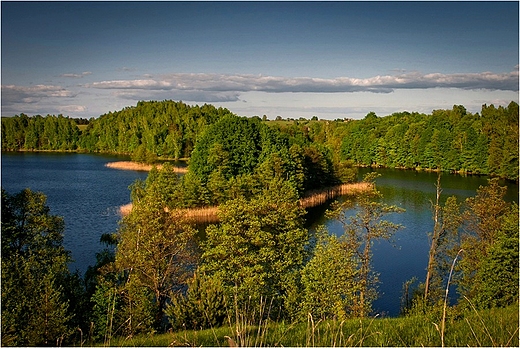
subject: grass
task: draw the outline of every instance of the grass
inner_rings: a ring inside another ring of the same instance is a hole
[[[112,340],[111,345],[118,346],[229,346],[231,342],[225,336],[231,337],[235,342],[244,342],[251,346],[327,346],[331,347],[342,346],[441,346],[441,337],[432,320],[425,316],[414,316],[398,318],[379,318],[353,319],[342,321],[321,321],[309,316],[307,321],[295,324],[264,322],[259,325],[251,325],[240,332],[242,339],[238,340],[236,328],[233,324],[226,327],[196,331],[188,330],[157,335],[140,336],[130,339],[121,338]],[[468,310],[456,319],[447,317],[444,341],[447,346],[519,346],[518,305],[480,311]]]

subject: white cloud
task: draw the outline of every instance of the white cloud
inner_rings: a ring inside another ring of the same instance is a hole
[[[45,98],[70,98],[75,96],[75,93],[60,86],[48,85],[21,86],[11,85],[2,85],[1,89],[2,97],[2,106],[6,105],[10,105],[18,103],[22,103],[27,104],[36,103]]]
[[[86,85],[86,87],[101,89],[145,90],[152,91],[156,90],[175,91],[245,92],[256,91],[275,93],[297,92],[310,93],[326,93],[359,92],[389,93],[399,89],[456,88],[470,90],[476,89],[518,91],[518,69],[509,73],[493,73],[489,72],[448,74],[436,73],[424,74],[417,72],[378,76],[362,79],[347,77],[341,77],[329,79],[306,77],[286,77],[255,75],[231,75],[199,73],[178,73],[158,76],[148,75],[145,79],[101,81]]]
[[[65,73],[60,75],[60,77],[75,78],[82,78],[84,77],[92,74],[92,72],[87,71],[79,74],[71,73]]]
[[[291,117],[310,117],[314,115],[327,118],[362,117],[371,110],[383,115],[402,110],[426,112],[439,108],[450,108],[455,104],[461,104],[476,113],[484,103],[508,104],[511,100],[518,101],[518,65],[513,72],[507,73],[493,73],[489,72],[449,74],[397,71],[391,75],[380,75],[367,78],[340,77],[334,78],[288,77],[238,74],[232,75],[204,73],[177,73],[162,75],[143,74],[139,79],[116,79],[66,87],[40,84],[28,86],[8,85],[2,86],[2,115],[10,115],[22,112],[30,114],[63,113],[80,117],[97,116],[111,110],[117,110],[141,100],[182,100],[189,103],[210,103],[228,108],[241,115],[261,115]]]
[[[219,92],[203,91],[159,90],[117,90],[114,94],[116,97],[134,101],[141,100],[164,100],[168,99],[198,102],[214,103],[219,102],[234,102],[239,100],[239,92]]]
[[[83,113],[87,111],[89,109],[85,106],[81,105],[64,105],[62,106],[58,106],[57,109],[60,113],[66,114],[79,113]]]

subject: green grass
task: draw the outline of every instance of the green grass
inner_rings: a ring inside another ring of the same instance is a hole
[[[109,343],[114,346],[228,346],[229,342],[224,336],[231,336],[239,345],[256,346],[419,346],[441,346],[440,334],[434,322],[426,316],[410,316],[412,317],[392,318],[352,319],[344,321],[316,321],[309,317],[307,321],[298,324],[276,323],[263,323],[259,326],[250,326],[243,328],[233,326],[197,331],[182,331],[158,335],[142,336],[129,339],[118,338]],[[519,338],[518,305],[505,308],[487,310],[476,312],[469,310],[457,319],[448,319],[446,323],[445,346],[519,346]]]

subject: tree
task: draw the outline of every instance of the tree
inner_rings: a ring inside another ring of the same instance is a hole
[[[365,176],[364,181],[369,183],[373,186],[373,190],[367,193],[362,194],[356,198],[357,214],[349,218],[346,215],[347,208],[352,207],[352,202],[348,201],[341,204],[335,204],[334,209],[328,213],[328,215],[337,217],[344,227],[344,233],[343,238],[348,249],[355,253],[358,261],[358,280],[359,289],[354,310],[357,316],[365,317],[371,312],[371,304],[377,297],[376,285],[378,282],[378,276],[373,270],[371,263],[372,261],[372,246],[375,241],[381,239],[388,240],[402,226],[382,219],[386,214],[403,212],[403,209],[385,204],[378,201],[382,196],[375,186],[375,179],[378,173],[372,172]]]
[[[356,296],[361,289],[358,280],[359,273],[354,251],[341,239],[325,231],[319,238],[311,259],[301,271],[302,293],[302,316],[310,314],[316,319],[332,319],[343,320],[351,316],[355,310]]]
[[[166,313],[170,322],[174,328],[197,329],[213,328],[222,326],[228,314],[227,301],[224,288],[220,279],[209,277],[204,274],[195,273],[193,277],[188,283],[188,289],[186,294],[178,293],[172,297],[172,303],[166,308]]]
[[[133,208],[131,213],[123,219],[121,228],[119,232],[119,241],[116,254],[116,265],[118,270],[127,274],[128,296],[136,296],[135,291],[142,291],[149,290],[153,297],[156,328],[160,327],[163,320],[165,307],[171,291],[185,283],[194,272],[197,258],[197,250],[194,238],[196,230],[187,223],[182,212],[168,209],[166,202],[160,199],[154,194],[155,190],[146,191],[139,200],[133,202]]]
[[[75,290],[66,287],[73,283],[68,281],[72,277],[66,265],[71,261],[70,253],[62,247],[64,224],[62,217],[51,215],[44,194],[26,189],[15,195],[10,195],[2,189],[2,296],[2,345],[49,345],[59,344],[70,335],[75,328],[71,324],[76,307],[72,306],[66,293],[73,294]]]
[[[483,259],[475,277],[478,285],[478,291],[476,294],[475,302],[479,308],[502,307],[518,302],[519,288],[518,290],[519,272],[519,267],[518,262],[519,254],[518,205],[513,203],[508,211],[503,216],[501,229],[495,241],[489,248],[486,257]]]
[[[499,186],[498,179],[490,179],[487,186],[480,186],[475,197],[471,197],[466,200],[466,208],[462,215],[463,219],[461,241],[457,248],[463,249],[464,253],[459,265],[460,274],[457,282],[459,291],[462,296],[472,301],[477,301],[476,306],[484,307],[511,302],[512,295],[510,291],[501,290],[490,296],[490,289],[509,288],[513,287],[518,295],[517,278],[518,265],[514,266],[515,255],[519,252],[517,243],[510,243],[518,236],[518,224],[514,225],[518,218],[517,205],[512,205],[503,200],[506,191],[506,187]],[[491,279],[504,281],[501,285],[492,285]],[[503,267],[494,271],[493,267]],[[503,299],[504,295],[508,300]]]
[[[303,228],[303,211],[298,204],[298,197],[292,185],[281,180],[274,180],[261,193],[250,198],[238,197],[221,205],[219,215],[221,222],[220,226],[210,225],[206,230],[207,238],[203,248],[201,271],[222,281],[228,298],[234,298],[238,306],[244,306],[250,302],[250,306],[259,306],[262,300],[272,300],[275,305],[281,305],[285,289],[286,281],[292,273],[298,271],[303,262],[305,253],[304,248],[307,241],[307,233]]]

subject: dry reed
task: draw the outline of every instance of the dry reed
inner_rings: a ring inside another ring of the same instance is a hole
[[[320,205],[339,196],[352,195],[358,194],[369,190],[373,187],[369,183],[359,182],[360,183],[344,184],[319,190],[308,191],[303,198],[300,199],[299,203],[304,208],[308,208]],[[211,206],[209,207],[189,208],[181,209],[187,219],[194,222],[205,223],[213,223],[219,221],[217,213],[218,211],[218,206]],[[129,203],[119,208],[119,213],[123,216],[128,215],[132,209],[132,203]]]
[[[128,161],[119,161],[117,162],[110,162],[105,164],[105,167],[122,170],[146,171],[150,171],[154,166],[158,169],[162,169],[162,165],[158,164],[156,165],[146,164]],[[173,167],[173,170],[175,173],[184,174],[187,172],[187,168],[181,167]]]
[[[305,197],[300,199],[300,205],[304,208],[308,208],[317,206],[322,204],[330,200],[340,196],[353,195],[368,191],[372,188],[371,183],[361,182],[356,183],[346,184],[325,188],[318,190],[314,190],[306,192]]]

